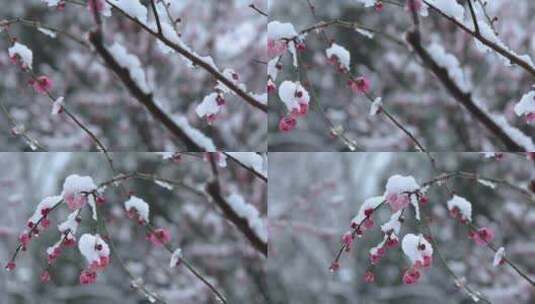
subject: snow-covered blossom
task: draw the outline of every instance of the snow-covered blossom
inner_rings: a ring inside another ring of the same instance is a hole
[[[203,101],[196,107],[196,113],[200,118],[204,118],[209,122],[213,122],[217,114],[219,114],[221,110],[225,103],[225,101],[222,96],[218,93],[212,93],[204,97]]]
[[[60,97],[59,97],[53,102],[52,111],[52,115],[56,115],[60,114],[63,110],[64,101],[64,97],[62,96]]]
[[[239,193],[233,193],[227,197],[227,201],[229,205],[236,214],[247,221],[248,225],[256,234],[262,241],[267,242],[268,237],[267,228],[264,221],[260,216],[259,212],[253,205],[246,203],[244,199]]]
[[[109,0],[110,3],[116,6],[130,16],[144,24],[148,23],[147,22],[147,8],[141,4],[139,0]]]
[[[401,226],[401,222],[400,219],[402,212],[402,210],[400,210],[391,215],[391,216],[389,220],[381,226],[381,228],[382,232],[386,234],[390,232],[397,234],[399,234]]]
[[[306,89],[302,86],[300,82],[285,81],[279,85],[279,97],[286,106],[289,112],[294,113],[306,114],[306,111],[303,110],[308,108],[310,100],[310,96]]]
[[[143,92],[147,94],[151,93],[151,89],[150,89],[146,79],[145,73],[142,67],[141,62],[138,57],[133,54],[128,53],[127,49],[116,41],[108,50],[120,66],[128,71],[131,77]],[[130,3],[135,3],[136,1],[125,0],[121,2]],[[143,6],[142,5],[137,1],[139,5]]]
[[[496,267],[505,263],[505,258],[504,260],[505,254],[505,249],[504,247],[500,247],[496,252],[493,259],[493,266]]]
[[[485,227],[483,227],[475,231],[470,231],[469,236],[478,246],[484,246],[491,242],[494,238],[495,234],[494,235],[494,231],[489,228]]]
[[[431,266],[432,262],[433,249],[431,244],[422,236],[422,234],[417,235],[413,234],[408,234],[403,237],[401,248],[403,252],[409,259],[411,263],[411,267],[404,273],[403,278],[403,282],[408,285],[416,283],[421,277],[420,270]]]
[[[236,86],[239,87],[242,91],[246,91],[246,85],[240,82],[240,77],[238,73],[234,70],[229,68],[227,68],[222,73],[224,77]],[[215,89],[221,92],[235,95],[236,93],[225,85],[219,81],[218,81]]]
[[[535,91],[531,91],[523,96],[519,102],[515,105],[514,110],[516,115],[520,117],[524,117],[525,118],[527,123],[534,124],[535,122]]]
[[[29,82],[33,87],[35,91],[41,94],[45,94],[46,95],[52,89],[53,85],[53,81],[48,76],[44,75],[37,77],[37,79],[33,80],[33,79]]]
[[[106,242],[101,238],[99,234],[93,235],[86,233],[81,236],[78,243],[78,247],[80,252],[86,259],[88,263],[88,269],[93,272],[98,271],[104,270],[109,264],[110,260],[109,256],[110,254],[110,250]]]
[[[78,217],[78,211],[75,211],[70,214],[69,215],[66,221],[65,221],[59,225],[58,226],[58,230],[63,234],[68,232],[72,235],[75,235],[79,225],[80,221]]]
[[[345,48],[335,43],[333,43],[326,51],[327,58],[334,64],[338,64],[339,69],[345,71],[349,71],[350,69],[350,52]]]
[[[389,178],[386,185],[386,191],[384,195],[386,201],[390,206],[393,212],[397,212],[397,211],[402,209],[408,207],[410,202],[410,198],[408,192],[412,192],[417,191],[420,187],[412,176],[408,176],[394,175]]]
[[[63,191],[61,195],[67,204],[69,209],[73,210],[82,208],[88,201],[93,209],[95,215],[94,196],[89,194],[97,189],[97,187],[90,176],[81,176],[74,174],[67,177],[63,185]]]
[[[166,244],[170,241],[171,237],[171,235],[168,229],[160,228],[156,229],[149,234],[148,238],[153,245],[157,247],[162,246]]]
[[[180,265],[181,261],[183,257],[182,249],[180,247],[173,252],[171,257],[169,266],[170,268],[174,268]]]
[[[80,275],[79,280],[81,285],[87,285],[95,283],[97,275],[95,271],[83,270]]]
[[[125,210],[127,211],[129,218],[136,218],[140,222],[145,223],[149,223],[149,206],[147,202],[140,198],[135,196],[131,196],[124,204]]]
[[[371,116],[375,116],[380,113],[382,112],[383,103],[381,97],[377,97],[372,103],[370,107],[370,110],[369,115]]]
[[[455,195],[447,202],[447,206],[450,213],[454,218],[458,218],[462,221],[466,221],[471,222],[472,220],[472,206],[470,202],[464,198],[456,195]]]
[[[361,206],[358,212],[354,217],[351,222],[351,226],[354,230],[362,223],[365,227],[370,226],[369,224],[373,225],[373,220],[370,218],[376,208],[383,202],[384,202],[384,198],[381,196],[375,196],[377,197],[372,197],[365,200]],[[363,223],[366,221],[368,223]]]
[[[288,50],[288,42],[282,39],[293,39],[298,35],[292,23],[282,23],[278,21],[273,21],[268,23],[267,27],[268,39],[268,54],[270,58],[282,55],[284,53]]]
[[[60,196],[50,196],[52,197],[47,197],[42,200],[38,205],[32,216],[28,219],[27,225],[30,229],[34,228],[35,225],[41,218],[46,216],[53,207],[61,201],[62,197]]]
[[[19,65],[24,69],[32,69],[33,59],[33,52],[26,46],[18,42],[15,42],[12,47],[11,46],[8,50],[8,54],[12,62]]]
[[[351,89],[355,94],[359,94],[364,93],[364,94],[369,93],[370,89],[371,82],[370,81],[366,76],[361,76],[354,79],[348,80],[348,84]]]
[[[279,125],[279,129],[280,131],[285,133],[290,132],[297,126],[297,122],[296,118],[292,115],[288,115],[290,116],[285,116],[280,119]]]

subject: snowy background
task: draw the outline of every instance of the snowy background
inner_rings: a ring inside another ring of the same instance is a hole
[[[432,73],[423,67],[421,62],[404,41],[404,35],[412,26],[411,16],[403,7],[406,1],[385,1],[384,10],[379,13],[373,7],[374,1],[354,0],[309,1],[314,5],[317,18],[313,17],[306,1],[271,0],[270,21],[291,22],[297,32],[323,21],[339,20],[357,22],[359,26],[380,32],[371,39],[350,28],[328,27],[326,33],[328,39],[346,48],[351,54],[351,74],[355,77],[365,74],[371,81],[370,94],[374,97],[381,97],[386,108],[431,151],[503,151],[500,143],[460,105],[451,96]],[[269,142],[273,151],[325,151],[348,150],[343,142],[328,135],[331,129],[318,110],[317,101],[325,108],[326,115],[336,127],[343,127],[349,139],[356,141],[358,150],[381,151],[414,150],[414,146],[404,134],[382,115],[370,116],[370,102],[361,95],[355,94],[349,89],[344,76],[337,72],[335,67],[327,62],[325,54],[328,44],[319,32],[310,32],[304,41],[307,48],[301,54],[307,74],[316,97],[312,99],[310,115],[298,119],[297,129],[289,133],[279,132],[279,121],[287,112],[277,93],[270,94]],[[518,66],[508,67],[494,54],[479,51],[473,38],[436,13],[430,11],[429,16],[421,19],[422,44],[427,47],[434,43],[441,45],[459,60],[462,71],[473,88],[472,93],[477,102],[492,113],[504,116],[510,124],[522,130],[529,138],[534,139],[535,128],[516,115],[512,109],[532,88],[534,77]],[[535,40],[532,34],[535,30],[535,2],[528,0],[513,1],[505,0],[484,1],[489,16],[498,18],[494,25],[505,45],[521,55],[535,56]],[[282,70],[276,82],[277,86],[284,80],[298,81],[299,74],[292,64],[291,56],[285,54],[281,62]],[[464,5],[466,23],[470,23],[467,1],[456,1]],[[364,7],[363,2],[372,3],[372,7]],[[445,3],[450,1],[435,1]]]
[[[401,272],[408,267],[408,261],[399,248],[391,249],[375,268],[376,284],[363,283],[362,278],[369,264],[368,251],[383,239],[377,227],[388,219],[391,212],[384,208],[374,216],[376,226],[355,243],[351,252],[343,255],[340,270],[333,274],[328,269],[341,243],[340,239],[364,200],[384,193],[386,180],[394,174],[412,175],[420,184],[440,174],[432,171],[425,155],[409,153],[270,153],[270,165],[269,210],[271,238],[270,254],[268,262],[268,277],[272,303],[326,303],[330,304],[353,303],[411,303],[463,304],[474,302],[458,289],[435,253],[432,268],[426,272],[416,285],[406,286],[401,281]],[[443,187],[433,187],[428,192],[429,203],[424,213],[431,217],[430,225],[441,252],[456,275],[484,294],[495,304],[518,303],[526,304],[535,301],[534,289],[507,265],[493,267],[493,252],[484,247],[479,247],[467,238],[467,229],[448,215],[446,204],[449,196]],[[505,247],[506,255],[521,268],[535,277],[534,253],[535,197],[532,192],[530,198],[504,187],[490,188],[474,180],[456,179],[447,184],[451,189],[472,202],[474,224],[491,228],[496,232],[495,245]],[[519,154],[506,154],[501,160],[489,159],[478,153],[433,153],[440,172],[465,171],[478,173],[482,176],[506,180],[525,189],[535,177],[534,162]],[[418,231],[412,211],[407,213],[401,231],[401,235]]]
[[[46,264],[46,248],[58,240],[56,225],[64,220],[70,211],[64,206],[52,212],[50,228],[30,244],[29,249],[18,257],[16,271],[6,272],[3,268],[16,248],[18,236],[38,202],[46,196],[60,194],[65,177],[72,174],[92,176],[96,184],[109,180],[112,176],[101,153],[1,153],[0,166],[5,174],[0,177],[0,202],[3,211],[0,215],[0,259],[2,266],[0,273],[0,303],[5,304],[23,303],[27,304],[88,303],[150,303],[130,286],[130,281],[112,251],[110,267],[98,275],[97,283],[81,287],[78,278],[86,263],[77,249],[66,249],[50,270],[52,281],[46,284],[40,282],[39,276]],[[124,183],[126,189],[150,204],[150,221],[154,226],[170,229],[172,248],[181,247],[185,257],[219,289],[226,294],[230,303],[265,303],[263,293],[265,289],[264,266],[265,259],[258,254],[243,235],[224,217],[219,209],[204,197],[184,188],[176,187],[171,191],[151,181],[135,179]],[[169,303],[217,303],[208,289],[181,266],[173,270],[169,268],[170,254],[161,248],[154,247],[145,238],[145,231],[133,221],[127,218],[123,209],[124,196],[117,187],[109,187],[104,194],[106,201],[103,210],[111,236],[128,269],[137,277],[143,278],[145,286],[155,291]],[[116,168],[121,172],[141,172],[150,173],[196,186],[202,187],[210,175],[210,165],[202,159],[202,154],[191,156],[184,155],[180,163],[162,159],[160,154],[126,153],[113,153]],[[249,172],[229,161],[227,168],[220,168],[220,174],[224,195],[237,191],[264,216],[267,212],[266,199],[266,184],[253,177]],[[95,226],[88,207],[82,210],[83,220],[77,235],[91,231]]]
[[[54,97],[63,96],[65,106],[97,136],[110,151],[157,151],[183,149],[182,145],[131,96],[117,77],[107,69],[94,51],[62,34],[53,38],[37,30],[30,22],[12,24],[9,28],[10,35],[33,51],[33,67],[36,75],[47,75],[53,82],[52,92]],[[113,16],[104,19],[104,39],[107,47],[118,41],[131,53],[138,56],[149,86],[153,89],[155,102],[171,116],[176,115],[186,116],[190,124],[212,138],[217,148],[233,151],[263,151],[267,149],[266,136],[267,123],[266,114],[247,104],[239,97],[227,94],[225,107],[211,126],[194,112],[205,96],[213,92],[216,80],[200,68],[191,69],[179,55],[162,53],[155,39],[114,9]],[[267,19],[247,6],[252,3],[266,11],[266,0],[171,1],[170,12],[174,19],[179,20],[178,26],[184,42],[201,56],[211,56],[221,71],[230,67],[239,74],[241,82],[247,86],[247,91],[260,95],[265,93],[265,65],[257,63],[265,54],[265,31]],[[10,131],[13,127],[24,128],[30,137],[36,140],[47,150],[60,151],[96,150],[93,142],[63,114],[53,116],[51,102],[45,96],[38,94],[28,85],[29,75],[10,62],[8,51],[10,44],[5,30],[0,29],[0,102],[9,114],[10,121],[3,112],[0,119],[0,151],[30,150],[23,137],[11,136]],[[13,1],[0,0],[1,9],[0,20],[12,20],[16,18],[40,22],[40,27],[52,27],[70,35],[80,42],[87,43],[87,34],[96,27],[85,1],[66,1],[63,10],[47,6],[46,1],[32,0]],[[149,10],[149,21],[153,22],[154,18]],[[146,6],[150,1],[141,1]]]

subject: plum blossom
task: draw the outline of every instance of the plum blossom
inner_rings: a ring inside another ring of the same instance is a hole
[[[348,84],[352,91],[356,94],[365,94],[369,93],[370,89],[370,79],[365,76],[361,76],[354,79],[348,80]]]
[[[412,176],[408,176],[394,175],[388,179],[386,186],[385,198],[387,203],[389,204],[393,212],[396,212],[407,207],[410,202],[410,192],[417,191],[420,187]]]
[[[289,46],[288,40],[292,39],[299,35],[297,33],[294,26],[290,23],[282,23],[278,21],[273,21],[267,24],[268,40],[268,55],[270,58],[282,55],[288,50]]]
[[[46,95],[52,89],[53,85],[53,81],[47,76],[43,75],[38,77],[34,81],[33,79],[28,82],[33,86],[33,87],[35,91],[41,94],[45,94]]]
[[[63,189],[62,196],[69,208],[69,209],[74,210],[79,209],[83,207],[88,203],[94,206],[94,199],[93,195],[89,195],[89,193],[94,192],[97,188],[91,177],[87,176],[81,176],[74,174],[67,177],[63,185]]]
[[[308,110],[308,106],[310,101],[310,96],[306,89],[302,86],[300,82],[285,81],[279,85],[279,97],[286,106],[289,112],[294,114],[297,116],[301,116],[306,114]]]
[[[421,276],[420,271],[421,269],[430,267],[432,263],[433,248],[431,244],[421,235],[408,234],[403,237],[401,246],[404,253],[409,259],[411,263],[411,267],[404,273],[403,278],[403,282],[406,284],[413,284],[417,282]]]
[[[40,278],[40,279],[42,283],[46,283],[50,281],[51,280],[51,276],[49,272],[47,271],[45,271],[41,273]]]
[[[337,65],[338,69],[341,71],[349,71],[350,67],[350,52],[345,48],[335,43],[333,43],[326,51],[326,55],[330,63]]]
[[[463,222],[471,222],[472,218],[472,207],[471,203],[464,198],[456,195],[451,199],[447,202],[448,209],[452,217],[457,218]]]
[[[290,132],[296,127],[297,123],[297,121],[293,115],[289,115],[289,116],[282,117],[279,123],[279,129],[280,131],[285,133]]]
[[[535,124],[535,90],[524,95],[520,101],[515,105],[514,110],[516,115],[520,117],[524,117],[527,123],[530,124]]]
[[[375,282],[375,275],[372,271],[369,271],[365,272],[365,273],[363,277],[364,282],[368,283],[372,283]]]
[[[149,223],[149,204],[142,199],[135,196],[131,196],[124,204],[125,209],[127,212],[129,218],[134,218],[140,223]]]
[[[496,253],[493,259],[493,266],[496,267],[505,263],[505,249],[504,247],[500,247],[496,252]]]
[[[85,233],[81,236],[79,242],[78,247],[81,253],[86,259],[88,263],[88,268],[86,269],[90,272],[102,271],[102,270],[106,269],[110,262],[110,250],[107,244],[101,237],[99,234],[93,235]]]
[[[27,46],[22,44],[18,42],[15,42],[12,47],[8,48],[8,54],[12,63],[19,65],[23,69],[32,69],[33,59],[33,54],[31,50]]]
[[[494,231],[489,228],[485,227],[483,227],[475,231],[470,231],[469,236],[478,246],[483,246],[487,245],[493,240],[495,235]]]
[[[166,244],[170,241],[171,237],[171,235],[168,229],[160,228],[153,231],[153,232],[149,234],[148,238],[153,245],[157,247],[162,246]]]

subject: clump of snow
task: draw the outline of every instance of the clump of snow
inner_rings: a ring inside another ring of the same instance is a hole
[[[171,257],[169,266],[170,268],[174,268],[178,266],[180,264],[181,260],[183,257],[182,249],[178,248],[173,252]]]
[[[93,219],[97,220],[96,205],[95,207],[94,195],[88,195],[97,189],[97,187],[90,176],[81,176],[74,174],[67,177],[63,185],[63,190],[61,194],[68,206],[71,210],[78,209],[82,208],[87,202],[91,206],[93,213]]]
[[[390,193],[394,193],[413,192],[419,189],[420,187],[414,178],[414,177],[410,176],[394,175],[388,179],[386,186],[386,192],[390,194]]]
[[[496,184],[490,181],[482,179],[478,179],[478,182],[483,185],[492,189],[495,189],[496,188]]]
[[[64,97],[62,96],[60,97],[59,97],[53,102],[52,111],[52,115],[56,115],[60,113],[61,113],[62,109],[63,109],[64,101]]]
[[[227,152],[228,155],[235,159],[242,164],[252,169],[263,176],[267,176],[267,163],[262,156],[255,152]]]
[[[141,4],[139,0],[107,0],[112,4],[116,6],[123,11],[128,15],[136,19],[145,25],[147,22],[147,8]]]
[[[81,253],[86,259],[88,262],[88,264],[99,263],[101,262],[101,257],[108,257],[110,253],[110,250],[106,242],[101,238],[99,234],[93,235],[86,233],[81,236],[78,243],[78,247]]]
[[[433,254],[433,248],[431,244],[424,238],[422,234],[417,235],[413,234],[408,234],[404,236],[401,245],[402,249],[404,253],[409,259],[413,265],[419,262],[423,265],[425,265],[425,257],[431,257]]]
[[[371,7],[375,5],[376,1],[377,0],[358,0],[356,1],[361,3],[366,7]]]
[[[268,62],[267,67],[267,72],[269,77],[274,81],[276,80],[279,72],[279,70],[277,66],[280,58],[279,57],[275,57]]]
[[[302,86],[300,82],[283,81],[279,87],[279,97],[284,104],[285,104],[289,112],[295,111],[299,111],[301,105],[308,105],[310,101],[310,96],[306,89]]]
[[[70,234],[75,235],[79,225],[79,222],[76,220],[79,212],[78,211],[74,211],[68,216],[67,220],[62,223],[58,225],[58,229],[62,234],[68,232],[70,232]]]
[[[527,115],[531,113],[535,113],[535,91],[531,91],[523,96],[519,102],[515,105],[514,110],[516,115],[520,117]]]
[[[192,127],[189,123],[186,117],[179,115],[173,115],[173,121],[181,128],[183,132],[199,146],[208,152],[216,152],[216,147],[212,140],[200,131]]]
[[[375,116],[381,112],[382,110],[383,104],[382,99],[381,97],[377,97],[373,102],[370,107],[370,110],[369,115],[371,116]]]
[[[462,197],[455,195],[447,202],[447,204],[448,210],[453,214],[459,213],[461,220],[472,221],[472,205],[469,201]]]
[[[434,42],[428,49],[429,53],[435,62],[441,67],[447,70],[449,76],[457,85],[464,92],[468,92],[471,87],[468,80],[465,75],[462,69],[458,60],[454,55],[447,53],[441,45]]]
[[[504,262],[505,253],[505,249],[504,247],[500,247],[496,252],[496,253],[493,259],[493,266],[496,267],[500,265]]]
[[[158,180],[155,180],[154,183],[161,187],[169,190],[173,190],[173,186],[169,183],[162,181]]]
[[[43,210],[48,209],[50,209],[62,201],[62,196],[50,196],[52,197],[47,197],[42,200],[37,206],[35,211],[31,217],[29,218],[29,222],[36,224],[43,215]]]
[[[388,222],[384,223],[381,227],[381,231],[386,234],[390,231],[394,232],[398,236],[400,231],[401,225],[400,219],[402,212],[402,210],[400,210],[391,215],[391,216]]]
[[[135,211],[141,220],[142,220],[146,223],[149,223],[149,206],[147,202],[146,202],[142,199],[135,196],[131,196],[124,204],[126,211],[130,213]]]
[[[374,35],[373,33],[367,30],[366,30],[359,28],[355,28],[356,32],[370,39],[373,39]]]
[[[196,114],[201,118],[207,118],[212,117],[215,115],[219,114],[223,106],[223,104],[219,102],[218,101],[219,97],[219,93],[212,93],[204,97],[203,101],[196,107]]]
[[[464,10],[463,6],[459,5],[456,0],[427,0],[428,3],[432,5],[438,9],[446,15],[457,20],[457,21],[462,22],[464,18]]]
[[[142,70],[141,62],[138,57],[134,55],[127,52],[126,48],[117,42],[115,42],[108,50],[121,67],[127,69],[131,77],[144,93],[148,94],[152,92],[147,82],[145,74],[143,68]]]
[[[268,36],[268,40],[269,40],[292,39],[298,35],[293,24],[289,23],[282,23],[278,21],[273,21],[269,23],[268,22],[267,28]]]
[[[362,223],[367,217],[366,214],[368,209],[369,210],[375,210],[383,201],[384,203],[384,198],[381,196],[375,196],[377,197],[372,197],[365,200],[363,204],[361,206],[356,216],[351,221],[352,225],[358,225]]]
[[[335,43],[333,43],[326,51],[326,53],[327,57],[331,60],[337,60],[341,68],[342,68],[348,71],[350,70],[350,57],[351,59],[350,53],[347,49]]]
[[[532,139],[528,136],[518,129],[510,125],[507,121],[503,115],[491,115],[491,117],[502,129],[509,137],[519,145],[523,147],[527,151],[535,151],[535,145]]]
[[[23,68],[27,68],[32,69],[33,59],[33,52],[26,46],[18,42],[15,42],[13,46],[8,49],[8,54],[10,58],[18,58],[20,61]]]
[[[38,31],[52,38],[56,38],[56,34],[55,32],[45,28],[40,27],[39,26]]]
[[[222,74],[223,74],[224,77],[232,83],[243,91],[247,91],[246,85],[242,83],[240,83],[240,79],[239,74],[234,70],[229,68],[225,68]],[[219,81],[218,81],[216,86],[216,90],[218,90],[222,92],[235,95],[235,92],[227,87],[227,86]]]
[[[268,238],[267,230],[266,226],[257,209],[253,205],[246,203],[244,199],[239,193],[233,193],[227,197],[227,201],[230,206],[238,216],[247,220],[249,226],[256,234],[262,241],[267,242]]]
[[[56,6],[60,3],[61,0],[42,0],[42,2],[46,3],[49,7]]]

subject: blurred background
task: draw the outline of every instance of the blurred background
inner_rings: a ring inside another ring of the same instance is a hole
[[[365,199],[384,194],[387,179],[394,174],[412,175],[420,185],[443,172],[463,171],[474,172],[488,178],[502,179],[526,190],[535,178],[534,162],[519,154],[506,154],[501,158],[487,158],[481,153],[433,153],[439,172],[433,172],[424,153],[270,153],[269,217],[270,223],[270,255],[268,261],[268,279],[271,303],[380,304],[402,303],[407,304],[433,303],[440,304],[457,304],[474,303],[470,297],[456,287],[454,281],[437,256],[438,249],[461,282],[465,282],[496,304],[516,303],[526,304],[535,302],[535,289],[507,265],[492,267],[494,254],[489,248],[476,246],[467,236],[467,228],[449,216],[446,204],[450,196],[443,186],[429,188],[427,194],[429,202],[422,212],[427,215],[435,239],[439,245],[435,250],[433,267],[425,272],[417,285],[407,286],[401,282],[401,273],[410,266],[400,247],[388,250],[386,255],[375,268],[376,284],[366,284],[362,279],[369,266],[368,251],[382,240],[382,235],[377,226],[389,220],[391,210],[383,208],[374,214],[375,226],[353,245],[351,252],[343,254],[340,270],[331,274],[329,267],[341,245],[341,235],[350,228],[350,223]],[[507,187],[498,186],[494,189],[474,180],[456,179],[446,183],[453,191],[472,202],[472,217],[476,226],[487,226],[496,232],[495,247],[505,246],[506,255],[534,279],[535,275],[535,236],[533,232],[535,225],[535,193],[525,194]],[[419,232],[412,210],[406,214],[400,235]]]
[[[16,24],[9,27],[10,34],[34,51],[34,69],[37,74],[49,76],[54,81],[53,95],[65,97],[65,105],[100,138],[106,147],[113,151],[167,151],[182,148],[160,123],[152,119],[147,110],[128,93],[123,85],[101,62],[93,51],[62,34],[53,38],[31,26]],[[163,54],[152,37],[115,10],[111,18],[105,18],[105,45],[118,41],[140,59],[149,83],[154,89],[155,100],[169,115],[178,114],[186,115],[191,125],[211,137],[218,148],[233,151],[267,151],[266,135],[267,123],[265,113],[253,108],[236,96],[227,96],[226,107],[214,124],[210,125],[195,114],[195,109],[205,96],[213,92],[216,81],[202,69],[188,67],[178,54]],[[220,69],[233,68],[249,91],[259,94],[265,93],[265,65],[257,63],[265,54],[265,31],[267,19],[248,7],[250,3],[266,11],[266,0],[212,0],[208,1],[183,0],[171,1],[170,12],[177,21],[183,41],[202,56],[210,55]],[[87,151],[93,147],[91,140],[63,115],[52,116],[50,100],[37,93],[27,83],[30,77],[10,62],[7,50],[10,46],[6,33],[0,30],[0,95],[0,102],[15,122],[9,122],[4,112],[0,116],[0,151],[21,151],[31,149],[22,138],[11,136],[10,131],[13,126],[24,126],[29,135],[51,151]],[[63,10],[47,6],[45,2],[37,0],[24,0],[20,1],[0,0],[1,9],[0,20],[9,20],[17,17],[40,22],[42,26],[57,28],[82,41],[86,40],[88,32],[94,28],[94,22],[84,0],[68,0]],[[150,1],[140,1],[146,5]]]
[[[218,208],[204,197],[186,188],[175,186],[172,191],[151,181],[135,179],[123,183],[126,190],[150,203],[150,221],[155,227],[168,229],[171,233],[171,248],[182,248],[184,255],[209,281],[226,295],[230,303],[265,303],[265,288],[264,258],[260,256],[234,225],[225,219]],[[50,228],[31,243],[27,251],[18,256],[14,272],[0,271],[0,304],[131,303],[150,303],[147,299],[130,287],[131,281],[112,252],[110,266],[99,275],[95,284],[83,286],[79,284],[80,271],[87,265],[77,249],[66,249],[50,270],[52,281],[46,284],[41,283],[39,277],[46,264],[46,248],[57,242],[59,236],[56,225],[66,219],[70,211],[64,205],[52,213]],[[4,172],[0,178],[0,203],[3,211],[0,215],[0,260],[3,268],[13,253],[18,243],[17,239],[36,206],[45,196],[60,195],[65,177],[74,174],[91,176],[97,185],[114,177],[101,153],[0,153],[0,166]],[[124,194],[118,187],[109,186],[104,193],[106,203],[103,207],[108,230],[127,269],[137,278],[142,278],[145,286],[156,292],[169,303],[217,303],[210,291],[183,267],[171,270],[169,266],[170,254],[161,248],[156,248],[147,240],[145,231],[133,221],[127,218],[123,210]],[[164,160],[161,155],[148,153],[112,153],[118,172],[145,172],[185,183],[196,188],[202,188],[210,175],[209,163],[205,162],[202,154],[184,155],[178,163],[170,160]],[[241,167],[229,160],[227,168],[220,168],[220,174],[224,196],[236,190],[265,217],[267,210],[267,186]],[[95,226],[88,208],[84,208],[82,214],[83,221],[78,231],[78,237]]]
[[[326,30],[327,38],[348,49],[351,54],[351,74],[355,76],[365,75],[371,80],[371,96],[381,97],[386,108],[431,151],[502,151],[501,145],[451,97],[432,73],[422,67],[420,60],[404,45],[404,35],[411,27],[411,18],[404,8],[405,0],[384,1],[384,10],[379,13],[373,7],[364,8],[362,1],[352,0],[303,0],[295,1],[271,0],[270,20],[292,23],[298,32],[321,21],[341,20],[356,22],[362,27],[378,31],[371,39],[351,29],[339,27],[330,27]],[[337,72],[335,67],[327,63],[325,53],[328,46],[322,35],[312,31],[305,39],[306,49],[301,54],[311,87],[317,98],[311,102],[311,111],[307,117],[298,119],[298,127],[290,133],[281,133],[278,129],[279,121],[286,111],[277,94],[270,94],[269,140],[271,151],[329,151],[348,150],[343,142],[329,135],[331,129],[320,115],[315,102],[319,102],[326,111],[326,115],[335,125],[345,128],[347,137],[356,141],[358,151],[414,151],[413,143],[383,115],[369,116],[370,102],[361,95],[356,95],[348,88],[345,77]],[[473,97],[490,112],[504,115],[509,123],[523,131],[530,138],[535,140],[535,127],[514,114],[513,107],[531,88],[534,78],[519,67],[506,67],[501,59],[490,53],[484,54],[477,50],[474,40],[437,14],[430,12],[428,17],[422,18],[422,38],[424,46],[429,46],[433,41],[443,45],[446,51],[455,55],[473,86]],[[520,55],[526,54],[535,59],[535,40],[532,34],[535,30],[535,1],[519,1],[497,0],[488,1],[482,0],[489,16],[498,18],[494,25],[504,43]],[[284,54],[281,72],[276,82],[277,86],[284,80],[297,81],[299,76],[291,61],[291,56]],[[315,6],[316,19],[310,12],[308,1]]]

